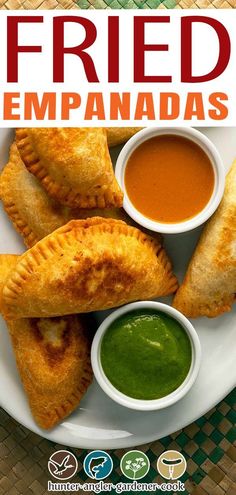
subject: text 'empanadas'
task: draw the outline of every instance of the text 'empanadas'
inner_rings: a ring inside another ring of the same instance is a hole
[[[41,239],[69,221],[74,218],[82,219],[93,216],[102,216],[110,218],[124,219],[128,218],[123,209],[119,208],[101,209],[70,209],[61,205],[49,196],[36,177],[28,171],[22,161],[15,143],[13,143],[10,149],[10,154],[9,161],[3,170],[0,176],[0,197],[3,202],[4,208],[6,212],[12,221],[16,229],[22,236],[27,247],[31,247]]]
[[[174,299],[174,306],[187,316],[192,317],[204,316],[215,317],[227,311],[231,310],[232,305],[235,300],[236,288],[236,160],[232,166],[226,178],[226,185],[223,199],[219,207],[213,217],[209,220],[202,233],[198,244],[190,262],[185,278]]]
[[[93,208],[118,207],[122,206],[123,196],[114,175],[108,148],[106,130],[101,128],[24,128],[16,130],[16,141],[22,159],[28,170],[38,178],[50,196],[67,206],[74,208]]]
[[[93,377],[90,362],[90,354],[91,340],[86,323],[82,317],[73,315],[55,318],[39,318],[12,320],[6,322],[8,327],[17,365],[33,416],[40,427],[46,429],[51,428],[67,416],[77,407],[91,382]],[[14,267],[18,256],[0,255],[0,290],[10,270]]]
[[[172,293],[177,289],[177,281],[172,272],[171,264],[160,242],[119,220],[95,217],[85,220],[75,220],[70,222],[39,242],[32,248],[21,256],[3,289],[3,313],[6,318],[39,317],[48,317],[69,314],[94,311],[115,307],[134,300],[154,298]]]

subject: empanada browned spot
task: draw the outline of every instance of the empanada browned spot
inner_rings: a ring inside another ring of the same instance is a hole
[[[42,240],[21,256],[15,268],[9,277],[3,289],[3,313],[5,317],[15,319],[25,317],[47,317],[100,310],[115,307],[133,301],[141,299],[149,299],[173,293],[177,288],[177,281],[172,272],[171,264],[159,240],[153,239],[136,228],[132,227],[118,220],[95,217],[85,220],[73,220]]]
[[[111,147],[121,144],[128,140],[130,138],[140,130],[143,128],[139,127],[108,127],[107,129],[106,127],[107,134],[108,146]]]
[[[9,331],[17,365],[25,391],[27,395],[32,413],[39,426],[46,429],[54,427],[60,421],[70,414],[79,404],[92,380],[92,372],[90,362],[90,336],[86,327],[86,321],[80,316],[75,315],[56,318],[49,318],[10,320],[6,321]],[[10,270],[14,268],[18,257],[13,255],[0,255],[0,292]]]
[[[174,301],[174,306],[188,317],[196,317],[200,316],[215,317],[227,311],[231,310],[232,305],[235,300],[236,288],[236,160],[232,166],[226,178],[226,186],[223,199],[217,211],[208,222],[203,231],[198,244],[190,262],[185,278],[176,295]]]
[[[118,207],[122,206],[123,196],[115,177],[108,149],[106,130],[101,128],[24,128],[16,130],[16,141],[22,159],[28,170],[38,178],[50,196],[67,206],[74,208],[97,208]]]
[[[22,236],[27,247],[31,247],[41,239],[69,221],[74,218],[82,219],[93,216],[101,216],[126,220],[131,222],[122,208],[93,209],[70,209],[61,205],[49,196],[36,177],[27,170],[22,161],[15,143],[13,143],[10,149],[10,154],[9,161],[3,170],[0,176],[0,198],[2,199],[5,210],[12,221],[16,229]]]

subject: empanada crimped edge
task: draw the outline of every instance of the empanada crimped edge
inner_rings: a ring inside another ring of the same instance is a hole
[[[74,191],[71,187],[57,183],[49,174],[36,152],[31,141],[27,128],[20,128],[16,130],[16,141],[19,152],[24,163],[28,170],[38,178],[50,196],[66,206],[73,208],[104,208],[121,207],[123,203],[123,195],[114,176],[109,188],[101,194],[97,195],[87,195],[85,196]],[[107,153],[109,154],[108,148]]]
[[[31,247],[38,242],[38,238],[29,226],[25,221],[19,211],[15,203],[12,199],[11,193],[9,189],[7,181],[5,179],[5,174],[4,168],[0,176],[0,198],[4,205],[4,209],[11,220],[16,230],[24,239],[25,243],[27,247]],[[9,161],[7,165],[10,167],[12,163],[16,163],[16,155],[12,152],[12,148],[17,145],[13,142],[11,149]]]
[[[63,313],[38,314],[35,308],[34,314],[23,314],[18,297],[24,290],[24,284],[43,262],[50,260],[54,254],[61,256],[77,241],[77,236],[86,236],[86,230],[89,229],[89,236],[101,232],[105,232],[119,234],[136,238],[147,248],[151,251],[150,256],[155,256],[157,264],[161,267],[161,295],[166,295],[175,292],[178,286],[178,282],[172,271],[171,263],[162,246],[157,240],[153,239],[135,228],[127,225],[124,221],[94,217],[86,220],[73,220],[39,242],[30,250],[21,256],[15,270],[12,275],[8,280],[3,290],[3,297],[4,313],[6,317],[17,318],[22,317],[33,316],[37,317],[44,316],[58,316]],[[118,304],[115,304],[107,307],[113,307]],[[154,293],[152,297],[157,297]],[[82,308],[82,312],[87,311]],[[77,310],[72,312],[81,312]],[[15,305],[16,314],[14,311]],[[70,314],[68,312],[63,314]]]
[[[121,208],[85,209],[70,209],[61,205],[51,198],[36,177],[28,171],[22,161],[15,142],[10,146],[10,154],[8,162],[3,169],[0,175],[0,199],[2,200],[5,211],[12,222],[16,230],[23,238],[25,245],[30,248],[43,238],[72,219],[83,219],[93,216],[99,216],[124,220],[128,223],[132,221]]]
[[[5,283],[7,279],[10,274],[14,269],[19,259],[19,255],[4,254],[0,254],[0,314],[2,311],[2,291]]]

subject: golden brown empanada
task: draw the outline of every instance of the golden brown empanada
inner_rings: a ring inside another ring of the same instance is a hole
[[[50,196],[67,206],[74,208],[93,208],[118,207],[122,206],[123,195],[115,178],[107,144],[107,137],[105,129],[99,128],[23,128],[16,130],[16,141],[22,159],[28,170],[38,178]]]
[[[111,147],[121,144],[128,140],[130,138],[140,130],[143,128],[139,127],[108,127],[107,129],[106,127],[107,134],[108,146]]]
[[[13,143],[10,149],[10,155],[8,164],[4,168],[0,176],[0,197],[3,202],[5,210],[12,221],[16,229],[23,237],[27,247],[31,247],[41,239],[69,221],[74,218],[82,219],[93,216],[100,216],[110,218],[116,218],[132,222],[121,208],[99,209],[70,209],[59,204],[48,195],[37,179],[27,170],[22,161],[15,143]]]
[[[159,241],[153,239],[137,229],[118,220],[95,217],[85,220],[73,220],[42,240],[20,257],[16,266],[3,288],[3,313],[6,318],[37,317],[49,317],[75,313],[95,311],[118,306],[134,300],[154,298],[175,292],[178,283],[172,272],[170,261]]]
[[[92,381],[92,372],[90,362],[90,338],[81,317],[76,315],[54,318],[24,319],[7,321],[17,365],[25,391],[27,395],[32,413],[36,421],[41,428],[48,429],[53,427],[67,416],[77,407]]]
[[[223,199],[218,209],[211,219],[209,220],[202,233],[198,244],[191,260],[183,283],[176,294],[174,301],[174,306],[188,317],[195,317],[202,316],[215,317],[227,311],[231,310],[232,305],[235,300],[236,288],[236,160],[232,166],[226,178],[226,186]]]
[[[27,247],[31,247],[42,238],[58,228],[68,222],[71,217],[71,214],[69,209],[57,203],[49,197],[40,183],[33,175],[28,172],[21,159],[15,143],[13,143],[10,149],[10,155],[8,164],[4,168],[0,176],[0,197],[3,202],[5,211],[12,221],[16,229],[23,237]]]
[[[12,321],[8,320],[7,323],[19,372],[28,398],[32,413],[39,426],[46,429],[51,428],[68,415],[77,407],[86,391],[92,380],[92,372],[90,362],[90,337],[83,318],[78,316],[67,316],[56,318],[22,319]],[[10,255],[0,255],[0,292],[7,277],[16,264],[18,256]]]

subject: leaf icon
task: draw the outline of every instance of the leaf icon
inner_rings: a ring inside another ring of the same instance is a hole
[[[137,477],[142,478],[147,473],[143,471],[146,471],[145,467],[148,466],[147,460],[145,458],[145,453],[143,457],[141,457],[140,452],[139,456],[135,457],[130,455],[127,460],[125,458],[124,468],[126,471],[130,471],[134,474],[133,475],[131,479],[137,479]]]

